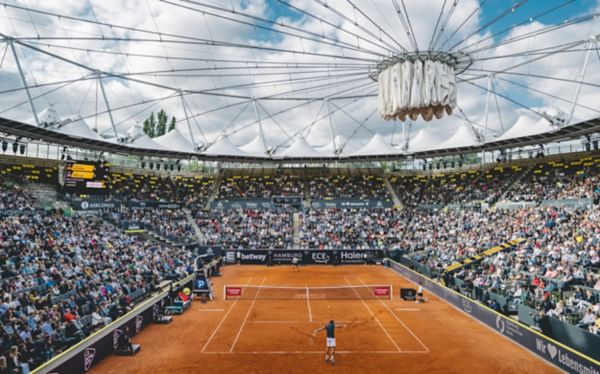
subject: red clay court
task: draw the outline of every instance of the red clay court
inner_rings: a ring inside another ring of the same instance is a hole
[[[391,270],[378,266],[347,266],[341,267],[305,266],[295,273],[292,267],[228,266],[223,268],[223,277],[212,278],[217,300],[203,304],[196,301],[188,312],[178,317],[169,325],[151,325],[134,338],[134,342],[142,344],[142,351],[135,357],[108,357],[92,369],[92,373],[243,373],[365,372],[369,371],[393,373],[547,373],[559,371],[522,348],[428,293],[429,303],[424,304],[402,301],[398,296],[400,287],[416,287]],[[255,294],[248,299],[224,300],[223,288],[225,284],[236,285],[307,287],[382,285],[393,285],[393,300],[364,298],[362,292],[353,300],[303,298],[282,300],[265,300]],[[335,367],[324,362],[325,336],[322,332],[313,339],[310,333],[330,320],[347,324],[346,328],[336,330],[337,346]]]

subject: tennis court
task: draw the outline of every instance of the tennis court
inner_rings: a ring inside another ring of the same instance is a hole
[[[229,266],[224,268],[222,277],[213,279],[217,301],[204,304],[196,302],[190,310],[169,325],[152,325],[135,337],[134,342],[142,344],[142,350],[136,357],[109,357],[92,370],[97,373],[173,372],[326,372],[330,371],[359,372],[374,370],[381,372],[479,372],[511,373],[559,372],[533,355],[429,294],[430,302],[425,304],[401,301],[398,296],[400,287],[415,287],[391,270],[376,266],[306,266],[295,272],[292,267]],[[335,367],[324,363],[325,336],[323,331],[313,338],[312,332],[332,319],[347,326],[336,330],[337,346]],[[240,286],[243,297],[234,297],[224,300],[224,285]],[[393,299],[374,294],[373,289],[391,285]]]

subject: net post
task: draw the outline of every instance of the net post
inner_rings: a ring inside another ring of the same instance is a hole
[[[393,285],[390,284],[390,300],[393,300]]]

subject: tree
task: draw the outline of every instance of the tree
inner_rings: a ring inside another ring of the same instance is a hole
[[[157,118],[158,122],[156,126],[155,133],[156,137],[164,135],[166,132],[168,118],[166,113],[162,108],[158,113]]]
[[[170,123],[168,130],[169,132],[175,129],[176,129],[176,118],[177,117],[173,116]]]
[[[153,111],[149,118],[144,121],[143,126],[143,131],[147,136],[151,138],[155,137],[156,127],[156,122]]]

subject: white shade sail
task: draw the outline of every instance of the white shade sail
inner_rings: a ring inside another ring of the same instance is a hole
[[[438,133],[440,132],[435,132],[428,127],[420,129],[417,133],[413,138],[409,140],[409,152],[417,152],[422,151],[433,148],[440,144],[444,141],[443,137]]]
[[[129,144],[128,145],[128,146],[138,148],[148,149],[161,150],[168,150],[168,149],[160,145],[154,141],[149,137],[146,135],[142,135]]]
[[[161,136],[157,137],[152,140],[166,149],[177,150],[177,151],[193,153],[195,152],[195,147],[184,135],[180,133],[178,129],[174,129],[169,132]]]
[[[432,147],[432,149],[448,149],[466,147],[476,145],[478,142],[477,137],[474,131],[471,126],[463,122],[458,129],[455,134],[442,143],[435,147]]]
[[[207,155],[218,156],[251,156],[243,151],[233,144],[229,138],[226,136],[208,147],[203,153]]]
[[[79,137],[89,139],[103,141],[107,141],[91,129],[85,121],[80,117],[82,116],[76,115],[71,121],[57,129],[56,131],[67,135]]]
[[[383,137],[377,132],[366,145],[361,148],[357,151],[354,152],[350,155],[357,156],[380,155],[384,155],[397,154],[402,152],[397,149],[383,139]]]
[[[292,145],[280,152],[275,156],[280,157],[322,157],[323,155],[316,150],[310,145],[308,143],[304,137],[298,137]]]
[[[262,157],[266,156],[268,151],[267,147],[265,147],[265,142],[263,137],[259,133],[253,140],[248,143],[244,145],[239,147],[239,149],[253,156]]]

